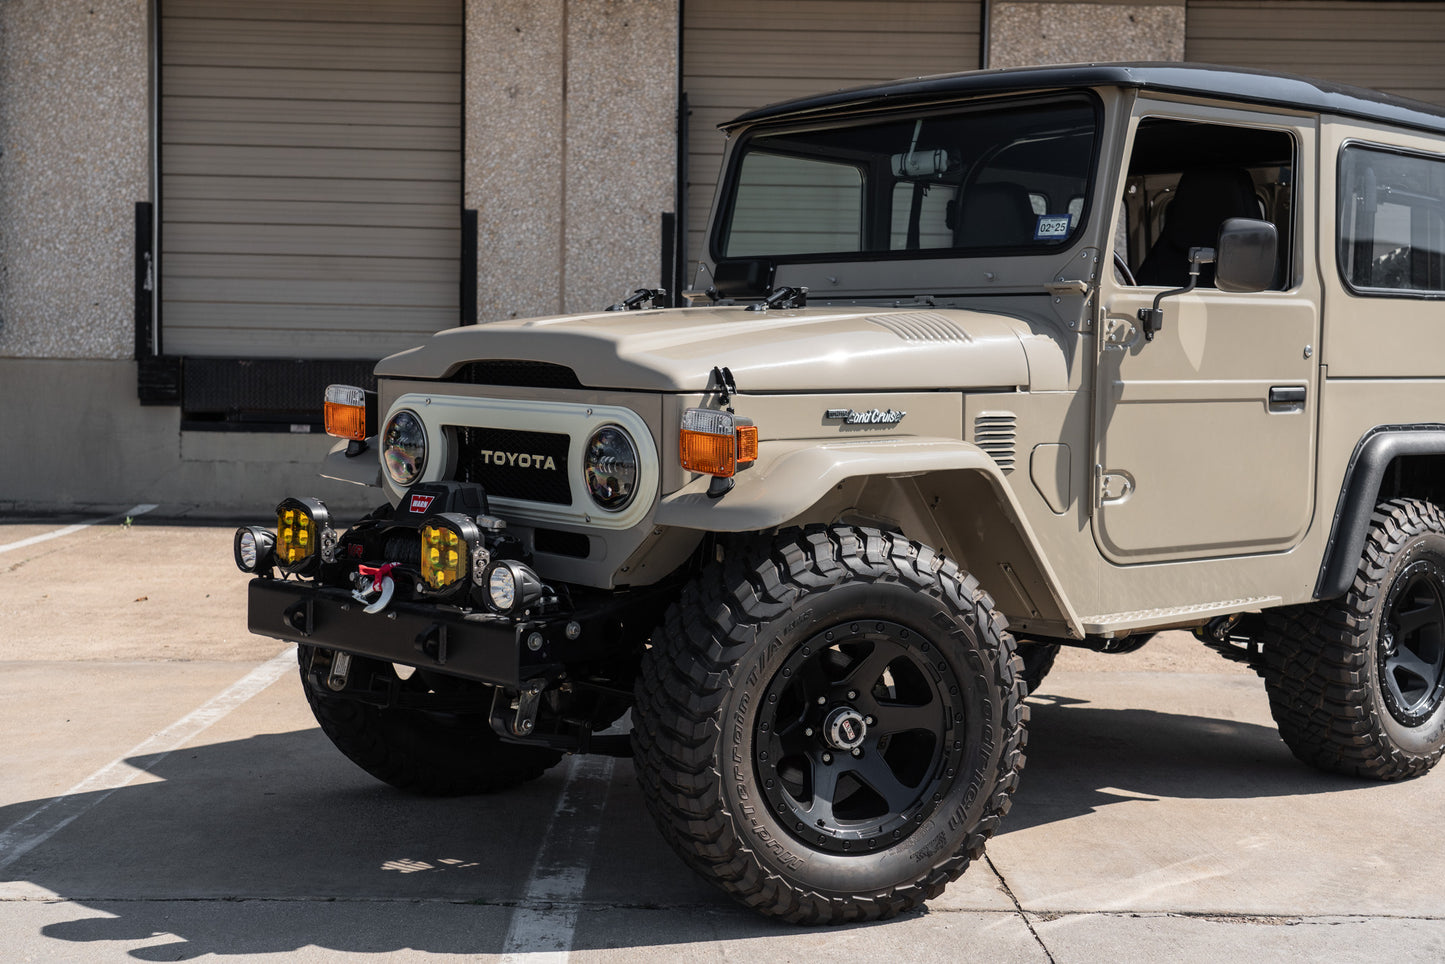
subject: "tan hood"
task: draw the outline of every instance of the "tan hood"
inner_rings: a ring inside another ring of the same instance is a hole
[[[963,310],[848,308],[814,308],[754,312],[738,306],[602,313],[499,321],[441,331],[421,346],[383,359],[375,371],[382,377],[443,379],[471,360],[542,360],[572,368],[581,382],[588,387],[691,393],[707,388],[713,367],[730,367],[741,392],[833,390],[884,390],[914,387],[942,388],[1027,387],[1028,365],[1021,339],[1029,330],[1022,322],[1003,316]]]

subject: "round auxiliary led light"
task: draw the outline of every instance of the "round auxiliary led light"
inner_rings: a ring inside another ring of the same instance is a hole
[[[584,476],[591,499],[601,508],[610,511],[620,511],[628,505],[635,496],[640,470],[636,446],[628,433],[618,425],[606,425],[594,432],[585,445]]]
[[[498,565],[492,569],[487,581],[488,595],[492,606],[499,611],[506,612],[512,609],[516,600],[516,579],[510,568],[504,565]]]
[[[419,479],[425,470],[427,455],[427,438],[425,429],[419,417],[413,412],[404,409],[394,414],[388,421],[382,434],[382,460],[391,479],[399,486],[408,486]]]
[[[259,527],[248,526],[236,529],[233,545],[235,561],[241,571],[251,573],[269,571],[274,563],[273,552],[275,541],[275,534],[269,530]]]
[[[491,563],[487,571],[485,581],[488,603],[495,612],[505,615],[527,609],[541,598],[543,589],[540,579],[528,566],[513,560],[499,560]]]

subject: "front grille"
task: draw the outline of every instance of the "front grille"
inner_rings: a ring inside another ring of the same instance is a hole
[[[564,366],[551,363],[520,360],[489,360],[471,362],[462,366],[447,380],[466,384],[575,390],[583,387],[572,369]]]
[[[455,426],[459,449],[456,477],[460,481],[481,483],[489,496],[565,505],[572,503],[567,465],[569,438],[566,434]]]

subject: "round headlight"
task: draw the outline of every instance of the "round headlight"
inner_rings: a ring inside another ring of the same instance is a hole
[[[488,581],[488,592],[492,607],[501,612],[506,612],[512,609],[515,602],[516,586],[514,574],[510,568],[504,565],[498,565],[492,569]]]
[[[389,476],[400,486],[408,486],[421,477],[425,468],[427,453],[427,440],[425,430],[419,418],[407,409],[394,414],[384,429],[382,440],[382,458]]]
[[[589,494],[597,505],[605,510],[618,511],[627,506],[635,495],[639,473],[639,464],[635,445],[626,431],[614,424],[597,429],[588,440],[585,451],[584,475]]]

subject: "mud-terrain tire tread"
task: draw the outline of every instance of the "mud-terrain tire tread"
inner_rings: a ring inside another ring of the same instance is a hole
[[[376,778],[400,790],[425,796],[460,796],[496,792],[536,779],[562,759],[560,751],[505,743],[494,734],[485,713],[446,724],[422,711],[409,708],[382,708],[348,698],[318,692],[306,682],[308,647],[298,647],[302,685],[314,716],[323,732],[347,758]],[[353,673],[362,661],[359,657],[353,660]]]
[[[1358,568],[1347,593],[1338,599],[1267,611],[1262,615],[1263,670],[1271,711],[1284,741],[1299,759],[1322,770],[1384,781],[1398,780],[1424,774],[1440,760],[1443,747],[1426,754],[1414,754],[1396,745],[1389,737],[1372,691],[1376,607],[1390,588],[1384,581],[1392,560],[1414,536],[1430,532],[1445,534],[1445,514],[1432,503],[1409,498],[1381,503],[1374,512]]]
[[[976,580],[933,550],[892,534],[843,526],[808,526],[733,547],[721,565],[712,566],[686,587],[655,633],[637,683],[633,733],[635,764],[644,799],[665,839],[689,865],[745,905],[796,924],[822,924],[887,919],[936,896],[984,852],[985,843],[1009,809],[1023,767],[1028,713],[1021,670],[1005,621]],[[988,662],[997,676],[995,691],[1003,696],[1001,744],[996,770],[981,792],[990,795],[976,827],[959,848],[909,884],[877,892],[834,897],[799,888],[761,865],[737,830],[720,797],[722,775],[716,755],[722,736],[720,712],[738,662],[748,649],[755,630],[809,589],[825,589],[844,580],[895,581],[946,602],[973,620],[974,628],[1001,656]]]

